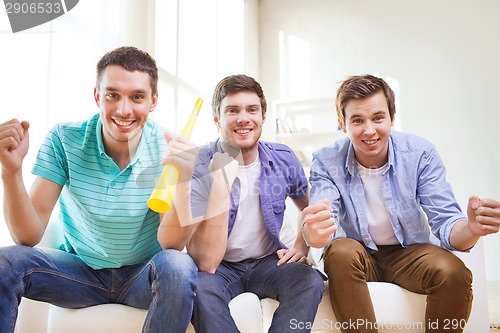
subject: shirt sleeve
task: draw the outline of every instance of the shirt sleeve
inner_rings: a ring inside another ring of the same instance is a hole
[[[332,240],[335,237],[340,229],[339,219],[340,193],[332,178],[331,178],[325,165],[324,165],[320,156],[314,154],[311,166],[309,182],[311,186],[310,204],[314,204],[324,199],[326,199],[330,201],[332,209],[332,217],[336,222],[338,230],[330,236]]]
[[[421,206],[428,218],[428,222],[431,228],[431,232],[440,240],[442,246],[450,250],[457,250],[451,245],[449,240],[452,228],[459,221],[468,219],[462,212],[460,207],[456,201],[451,186],[446,179],[446,171],[443,163],[439,155],[435,149],[426,151],[422,157],[419,167],[419,173],[417,189],[417,195],[420,201]]]
[[[310,182],[311,188],[310,204],[316,203],[324,199],[330,200],[333,210],[332,215],[336,220],[338,216],[339,208],[340,193],[332,178],[330,176],[326,167],[319,156],[313,154],[313,158],[311,166],[309,182]]]
[[[289,169],[290,175],[290,179],[293,179],[292,183],[289,187],[287,195],[294,199],[300,199],[304,198],[307,194],[309,185],[304,170],[297,157],[293,153],[293,158],[289,161],[290,165]]]
[[[58,126],[56,126],[50,130],[40,148],[37,154],[36,160],[32,170],[33,174],[50,180],[64,187],[68,179],[68,164],[66,156],[64,152],[64,148],[62,144]]]
[[[208,168],[208,164],[202,163],[204,162],[199,162],[196,166],[191,181],[191,207],[193,219],[194,218],[200,217],[205,215],[209,199],[211,186],[213,182],[213,178],[211,173]]]

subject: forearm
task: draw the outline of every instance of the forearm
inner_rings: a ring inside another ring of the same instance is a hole
[[[188,246],[188,252],[196,263],[200,271],[214,273],[225,255],[227,245],[228,229],[228,222],[230,195],[230,191],[220,169],[214,173],[214,179],[212,186],[204,221],[199,225]]]
[[[3,208],[5,220],[13,239],[16,244],[31,246],[38,244],[42,237],[48,221],[47,216],[45,222],[39,215],[32,202],[23,182],[22,171],[14,173],[8,173],[4,171],[2,174],[2,180],[4,189]]]
[[[467,220],[461,220],[454,225],[451,231],[449,240],[451,246],[458,250],[464,251],[469,249],[473,247],[477,242],[481,236],[473,234],[469,227]]]
[[[160,215],[161,220],[157,236],[159,242],[163,249],[176,249],[182,251],[189,241],[193,233],[197,226],[194,222],[191,211],[191,204],[190,200],[191,190],[190,182],[182,182],[177,184],[172,207],[170,211],[161,216]]]
[[[188,252],[195,262],[199,270],[203,272],[215,273],[217,268],[223,259],[226,251],[228,230],[227,219],[227,214],[223,214],[217,216],[203,222],[193,236],[188,246]]]
[[[306,256],[307,256],[309,249],[308,245],[306,243],[303,235],[302,232],[301,224],[303,219],[303,215],[302,211],[298,213],[297,232],[296,239],[294,244],[294,248],[302,253]]]

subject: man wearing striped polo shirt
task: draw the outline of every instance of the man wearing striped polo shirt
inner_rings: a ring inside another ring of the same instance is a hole
[[[97,80],[93,95],[100,112],[86,121],[59,124],[52,128],[41,147],[32,171],[37,176],[28,194],[22,178],[22,163],[29,147],[28,122],[14,119],[0,125],[0,159],[4,192],[4,217],[16,245],[0,249],[0,332],[13,332],[20,300],[25,297],[69,308],[78,308],[107,303],[119,303],[149,310],[144,326],[143,332],[185,332],[190,320],[197,281],[197,268],[191,258],[177,249],[183,249],[183,244],[173,244],[173,249],[163,250],[157,239],[158,228],[164,217],[170,223],[179,223],[175,208],[168,213],[176,216],[163,216],[148,209],[146,202],[162,169],[162,163],[172,163],[180,169],[180,179],[191,179],[198,150],[193,144],[180,136],[173,138],[147,117],[156,108],[158,71],[155,61],[149,54],[133,47],[120,47],[105,54],[97,64]],[[61,206],[58,223],[62,228],[62,239],[57,249],[35,248],[44,233],[56,202]],[[188,151],[182,155],[170,153],[173,148]]]

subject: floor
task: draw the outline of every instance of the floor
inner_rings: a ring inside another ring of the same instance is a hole
[[[491,333],[500,333],[500,281],[496,281],[487,283],[488,303],[489,315],[490,321]]]

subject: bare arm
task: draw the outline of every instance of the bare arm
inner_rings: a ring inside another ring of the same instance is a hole
[[[2,179],[4,190],[4,216],[13,240],[18,244],[33,246],[39,243],[42,237],[53,209],[56,203],[62,188],[61,186],[41,177],[37,177],[31,188],[30,195],[26,189],[22,174],[22,163],[29,147],[29,136],[28,132],[29,122],[20,122],[15,119],[0,125],[0,162],[2,166]]]
[[[450,244],[458,250],[467,250],[474,246],[481,236],[499,232],[500,222],[500,202],[490,199],[480,199],[475,196],[471,196],[469,199],[467,212],[468,220],[463,220],[456,223],[451,232],[450,237]]]
[[[183,250],[188,242],[197,226],[193,223],[200,222],[193,220],[191,212],[191,179],[198,154],[198,148],[191,142],[187,139],[181,136],[174,137],[166,131],[165,138],[169,144],[169,146],[162,164],[173,164],[179,169],[179,177],[173,200],[173,205],[169,212],[160,215],[160,225],[158,229],[157,236],[159,242],[163,249],[172,249]]]

